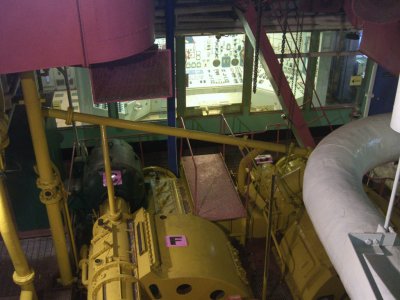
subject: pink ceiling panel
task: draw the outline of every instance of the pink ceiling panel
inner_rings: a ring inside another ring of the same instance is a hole
[[[400,72],[400,22],[389,24],[375,24],[368,22],[364,22],[363,31],[363,35],[360,47],[360,51],[377,62],[378,64],[382,66],[393,74],[397,76]]]
[[[153,2],[140,0],[57,0],[1,0],[0,19],[0,74],[70,65],[86,65],[121,59],[141,52],[153,45]]]
[[[72,0],[66,1],[40,0],[2,0],[0,12],[0,74],[18,72],[48,67],[80,64],[82,61],[82,52],[80,30],[76,2]]]
[[[365,0],[346,0],[344,7],[347,17],[355,27],[363,30],[360,47],[360,51],[375,61],[380,65],[393,74],[397,76],[400,72],[400,53],[398,49],[400,49],[400,23],[398,15],[398,9],[399,5],[398,0],[387,0],[383,1]],[[376,11],[379,6],[383,6],[381,10],[377,13]]]
[[[135,0],[80,0],[80,11],[82,16],[83,26],[82,25],[85,42],[85,47],[90,64],[116,60],[142,52],[147,49],[153,44],[154,38],[154,10],[153,1]]]

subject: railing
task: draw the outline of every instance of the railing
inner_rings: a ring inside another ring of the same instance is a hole
[[[277,134],[275,143],[278,144],[280,143],[280,130],[286,125],[281,123],[276,123],[269,125],[265,126],[265,130],[259,131],[253,131],[237,133],[234,133],[227,120],[224,115],[225,114],[220,114],[221,119],[220,126],[220,134],[226,134],[226,130],[224,129],[228,129],[229,133],[230,136],[237,137],[248,136],[252,140],[254,139],[254,135],[257,134],[261,134],[271,129],[275,129]],[[222,154],[225,160],[225,153],[226,145],[222,143]],[[241,148],[238,149],[240,150],[242,157],[246,155]],[[280,152],[274,152],[277,154]],[[248,151],[247,147],[245,149]]]
[[[220,114],[221,119],[220,132],[220,134],[225,134],[225,129],[228,129],[231,136],[235,136],[235,135],[225,117],[223,113]],[[222,154],[225,160],[225,150],[226,146],[224,143],[222,146]],[[245,154],[242,149],[243,148],[239,148],[239,151],[241,152],[242,158],[243,156],[244,158]]]
[[[192,159],[195,172],[194,177],[194,195],[191,196],[193,196],[194,208],[194,213],[197,214],[198,212],[198,205],[197,201],[198,193],[198,175],[197,166],[193,152],[189,139],[190,138],[185,138],[187,142],[188,146]],[[180,149],[180,158],[182,158],[183,152],[183,143],[181,138]],[[187,129],[186,128],[184,121],[182,117],[180,117],[180,119],[181,125],[183,129]]]
[[[280,143],[280,130],[285,124],[278,123],[267,126],[265,131],[255,132],[256,131],[250,132],[244,132],[235,134],[232,129],[224,115],[225,114],[220,114],[221,119],[220,130],[220,134],[225,134],[227,128],[230,135],[236,137],[245,136],[249,136],[252,140],[255,134],[260,133],[265,133],[268,129],[273,128],[277,129],[277,134],[276,143]],[[253,159],[252,162],[248,167],[249,168],[248,175],[246,180],[246,184],[249,185],[250,183],[250,174],[252,169],[256,167],[256,164]],[[244,205],[247,209],[249,202],[249,190],[247,190],[244,201],[245,201]],[[246,147],[247,154],[239,147],[239,150],[243,159],[250,151]],[[222,155],[225,161],[225,153],[226,145],[222,143]],[[275,153],[278,154],[278,152]]]

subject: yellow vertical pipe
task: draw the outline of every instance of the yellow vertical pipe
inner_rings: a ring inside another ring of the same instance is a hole
[[[22,291],[20,295],[20,300],[32,300],[36,299],[31,291]]]
[[[104,162],[104,166],[106,179],[107,189],[108,195],[109,209],[111,220],[115,221],[119,219],[121,213],[117,211],[115,198],[114,187],[112,179],[112,173],[110,159],[108,143],[106,130],[106,126],[102,125],[100,126],[101,134],[102,147]]]
[[[15,270],[13,277],[15,283],[21,286],[22,292],[26,291],[32,294],[32,299],[37,299],[36,292],[33,284],[34,276],[34,271],[29,266],[24,253],[23,253],[11,213],[8,205],[7,194],[3,177],[0,177],[0,231],[4,242],[7,249]],[[3,160],[0,156],[0,170],[4,170]]]
[[[46,206],[48,216],[60,274],[60,283],[63,285],[68,285],[72,283],[73,279],[69,256],[61,213],[60,199],[62,199],[62,195],[57,184],[57,177],[52,167],[48,147],[41,111],[41,106],[39,97],[33,72],[24,72],[21,77],[21,83],[32,140],[37,164],[37,168],[39,176],[38,184],[42,191],[40,195],[41,200]]]

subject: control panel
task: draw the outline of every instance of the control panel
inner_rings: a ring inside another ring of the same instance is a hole
[[[186,44],[185,46],[186,72],[188,76],[187,85],[188,89],[209,88],[213,88],[213,93],[216,87],[232,87],[236,86],[241,87],[243,83],[244,44],[245,38],[244,34],[235,34],[236,35],[213,36],[192,36],[185,39]],[[269,91],[273,91],[272,86],[263,68],[259,64],[257,80],[257,88],[263,89]],[[293,73],[285,61],[284,69],[286,74]],[[280,46],[281,41],[275,39],[271,41],[276,41],[273,46],[275,48]]]

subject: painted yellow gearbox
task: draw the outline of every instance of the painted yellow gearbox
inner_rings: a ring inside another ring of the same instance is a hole
[[[139,282],[150,299],[247,299],[252,295],[247,284],[245,273],[240,264],[236,250],[231,246],[224,233],[214,224],[201,218],[191,215],[174,214],[164,215],[155,215],[154,218],[142,209],[135,214],[134,220]]]

